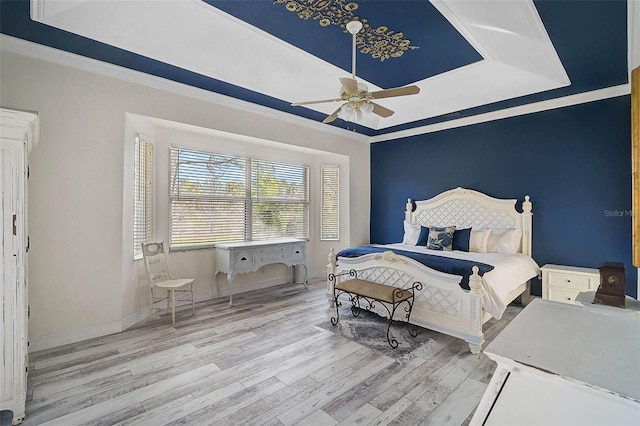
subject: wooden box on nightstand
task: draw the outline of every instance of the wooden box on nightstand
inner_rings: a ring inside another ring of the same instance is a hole
[[[576,296],[581,292],[594,291],[598,288],[600,281],[599,269],[548,264],[541,267],[542,281],[542,299],[568,303],[574,303]]]

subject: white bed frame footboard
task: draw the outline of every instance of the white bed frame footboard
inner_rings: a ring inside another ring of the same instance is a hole
[[[329,254],[328,277],[332,274],[337,282],[349,278],[348,271],[355,270],[358,278],[409,289],[415,281],[422,283],[423,289],[416,294],[410,322],[416,325],[463,339],[468,343],[472,353],[478,354],[484,342],[483,324],[491,317],[482,307],[483,285],[476,266],[469,280],[470,291],[460,288],[461,277],[433,270],[412,259],[389,252],[370,254],[354,258],[341,258],[338,264],[333,248]],[[469,189],[455,188],[428,200],[416,201],[416,210],[409,198],[406,206],[405,217],[407,221],[427,226],[455,226],[459,229],[472,227],[481,228],[521,228],[523,236],[519,252],[531,255],[532,204],[527,195],[522,205],[523,212],[519,213],[515,208],[516,200],[497,199]],[[523,294],[523,304],[528,302],[529,282],[521,284],[504,299],[506,305]],[[328,279],[327,294],[329,301],[333,304],[333,281]],[[379,314],[388,315],[382,309]]]

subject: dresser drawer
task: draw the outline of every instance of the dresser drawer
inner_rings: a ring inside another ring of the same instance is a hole
[[[548,286],[553,287],[561,287],[578,290],[579,291],[586,291],[593,290],[592,286],[594,285],[592,277],[588,276],[572,274],[567,272],[566,273],[560,272],[548,272]]]

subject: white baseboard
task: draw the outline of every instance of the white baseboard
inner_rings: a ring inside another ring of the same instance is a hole
[[[104,336],[121,332],[131,327],[141,321],[147,318],[149,311],[149,305],[142,309],[120,320],[99,324],[76,330],[30,339],[29,352],[34,352],[79,342],[90,339]],[[289,283],[288,278],[284,277],[280,277],[272,279],[265,280],[244,284],[234,289],[234,294],[240,294],[246,292]],[[200,292],[194,295],[196,303],[212,300],[216,298],[215,288],[210,291]],[[229,297],[229,292],[226,284],[220,286],[220,297]]]

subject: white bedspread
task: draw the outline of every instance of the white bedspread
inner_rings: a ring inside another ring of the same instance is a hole
[[[442,251],[430,250],[423,246],[414,246],[398,243],[385,245],[373,245],[379,247],[386,247],[401,250],[440,256],[474,261],[494,266],[494,269],[483,275],[483,308],[496,319],[500,319],[506,308],[505,297],[517,287],[539,274],[540,270],[537,264],[530,256],[519,253],[511,255],[496,253],[482,253],[458,251]]]

